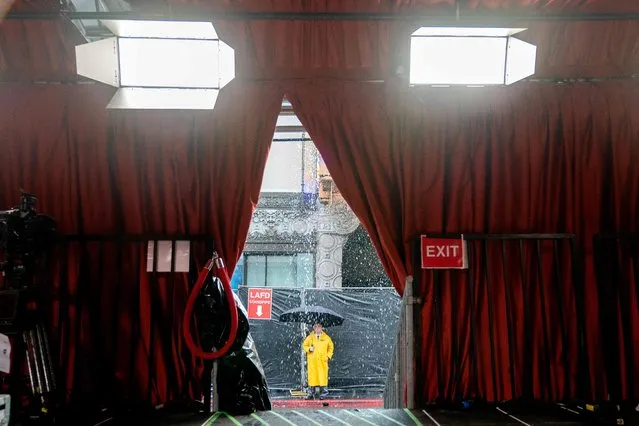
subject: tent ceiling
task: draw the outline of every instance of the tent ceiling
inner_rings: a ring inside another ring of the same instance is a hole
[[[309,18],[305,20],[217,20],[222,28],[222,37],[235,48],[238,56],[237,77],[241,79],[269,79],[284,80],[304,78],[387,81],[395,77],[407,61],[408,34],[417,23],[407,23],[404,18],[372,20],[373,13],[395,13],[414,16],[455,16],[456,4],[454,0],[330,0],[310,2],[299,0],[173,0],[162,2],[146,0],[99,0],[100,11],[163,14],[171,7],[174,13],[192,13],[206,9],[212,17],[216,11],[259,13],[284,12],[300,14]],[[528,22],[520,38],[538,46],[537,79],[589,78],[624,78],[639,74],[639,3],[635,0],[459,0],[460,18],[482,13],[497,16],[557,14],[566,19]],[[6,19],[49,12],[49,20],[5,19],[0,25],[0,81],[76,80],[74,46],[87,38],[100,38],[109,34],[90,22],[83,22],[88,32],[81,33],[65,19],[56,18],[56,8],[52,0],[15,1]],[[576,14],[623,13],[637,13],[619,20],[573,20]],[[313,19],[313,13],[364,13],[362,21],[355,20],[353,14],[346,20]],[[65,8],[78,11],[97,11],[95,0],[74,0]]]
[[[639,13],[639,3],[634,0],[329,0],[317,1],[295,0],[166,0],[162,1],[152,0],[129,0],[132,9],[143,10],[159,10],[168,6],[174,7],[206,9],[224,11],[228,10],[250,12],[296,12],[300,13],[325,12],[371,13],[414,12],[427,13],[456,10],[458,6],[461,11],[520,12],[549,13]]]

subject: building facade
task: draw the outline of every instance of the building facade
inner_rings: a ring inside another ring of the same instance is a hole
[[[335,186],[313,143],[307,138],[297,138],[293,140],[273,142],[262,185],[260,200],[253,216],[245,249],[233,276],[233,286],[268,287],[298,287],[337,288],[351,284],[343,282],[344,268],[350,264],[371,265],[359,270],[382,271],[383,278],[372,277],[369,284],[377,286],[389,284],[374,250],[357,217],[349,207]],[[358,258],[350,261],[344,251],[347,244]],[[358,287],[369,281],[365,278],[356,280]]]

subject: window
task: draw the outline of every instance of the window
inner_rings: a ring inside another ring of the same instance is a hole
[[[246,254],[244,257],[245,279],[243,284],[252,287],[314,287],[314,255],[311,253],[296,253],[294,254]]]

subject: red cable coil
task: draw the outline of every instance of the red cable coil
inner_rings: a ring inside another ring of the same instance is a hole
[[[237,308],[233,294],[229,277],[221,258],[215,252],[211,259],[210,259],[200,273],[194,287],[189,296],[184,313],[183,320],[183,333],[186,345],[193,354],[198,357],[209,360],[221,358],[229,351],[233,344],[237,334],[238,328],[238,313]],[[203,287],[209,274],[214,267],[217,277],[221,280],[230,311],[231,321],[231,326],[229,336],[223,347],[214,352],[205,352],[196,344],[191,333],[191,321],[195,302]]]

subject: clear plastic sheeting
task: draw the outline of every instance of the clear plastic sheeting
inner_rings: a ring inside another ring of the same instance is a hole
[[[306,374],[301,347],[304,336],[310,332],[310,326],[294,323],[279,322],[279,315],[288,310],[302,306],[321,306],[335,312],[344,317],[343,325],[325,329],[335,344],[335,355],[329,366],[329,389],[358,389],[382,392],[393,351],[399,311],[400,299],[394,288],[293,289],[274,288],[273,292],[272,321],[250,321],[251,328],[271,391],[298,389],[306,379]],[[240,287],[239,293],[242,300],[247,300],[248,292],[247,287]]]
[[[263,411],[271,409],[267,383],[257,350],[249,331],[249,325],[246,311],[239,298],[234,295],[238,310],[239,322],[237,335],[229,353],[218,361],[216,383],[215,387],[218,391],[218,405],[217,409],[235,415],[249,414],[256,411]],[[221,283],[216,280],[208,283],[200,295],[196,309],[196,315],[202,348],[209,351],[222,347],[228,338],[230,330],[229,311]]]

